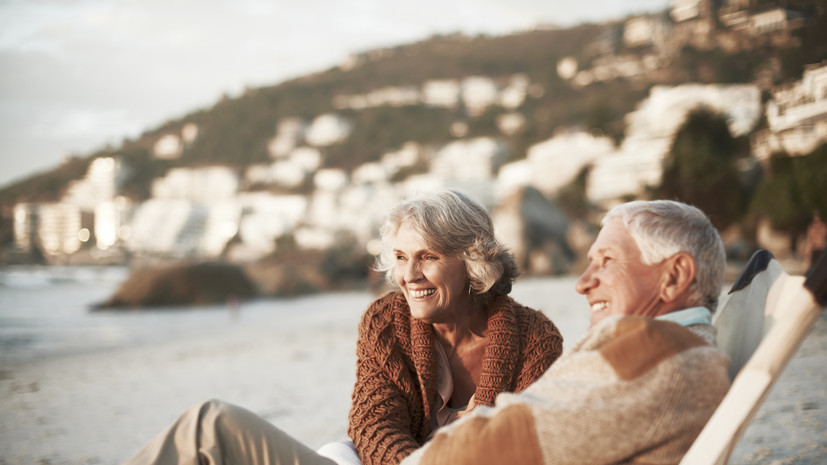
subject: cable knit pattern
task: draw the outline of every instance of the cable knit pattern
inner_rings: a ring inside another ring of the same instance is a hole
[[[404,296],[399,292],[392,292],[375,301],[364,314],[360,323],[357,347],[357,378],[353,393],[348,432],[365,465],[395,464],[426,442],[431,432],[431,418],[437,394],[437,359],[433,329],[430,324],[413,319]],[[554,324],[540,312],[520,305],[508,296],[496,296],[487,309],[487,345],[482,364],[482,373],[475,394],[475,402],[479,405],[493,405],[497,394],[504,392],[519,392],[538,379],[562,352],[562,336]]]

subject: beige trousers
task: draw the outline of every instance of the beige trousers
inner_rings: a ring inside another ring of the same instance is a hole
[[[168,428],[123,464],[128,465],[172,464],[191,465],[336,465],[333,461],[318,454],[257,415],[237,406],[213,400],[189,408]]]

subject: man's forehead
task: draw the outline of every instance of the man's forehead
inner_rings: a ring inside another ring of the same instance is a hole
[[[628,231],[625,225],[620,218],[611,218],[601,229],[595,241],[589,249],[589,255],[595,255],[599,256],[612,252],[616,253],[621,252],[628,252],[632,253],[639,250],[636,242]]]

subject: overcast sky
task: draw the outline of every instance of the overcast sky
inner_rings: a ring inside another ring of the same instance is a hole
[[[436,33],[505,34],[545,23],[565,26],[625,17],[629,14],[664,10],[670,0],[416,0],[407,2],[381,0],[0,0],[0,187],[57,165],[66,154],[87,155],[107,144],[118,145],[126,137],[133,137],[164,122],[212,105],[222,94],[237,95],[244,87],[270,85],[340,63],[350,53],[421,40]]]

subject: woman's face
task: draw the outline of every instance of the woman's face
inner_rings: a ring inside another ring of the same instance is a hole
[[[442,255],[431,248],[407,223],[403,223],[396,234],[393,247],[395,256],[394,275],[395,281],[402,291],[410,307],[412,317],[433,323],[452,322],[462,307],[471,305],[471,298],[468,289],[468,279],[465,264],[459,257]]]

